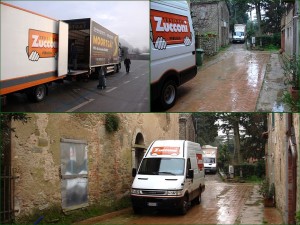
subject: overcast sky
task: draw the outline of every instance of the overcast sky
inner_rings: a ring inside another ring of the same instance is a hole
[[[144,49],[145,48],[149,48],[149,1],[142,1],[137,1],[4,1],[10,4],[50,17],[54,19],[61,20],[84,18],[90,18],[101,25],[113,32],[126,41],[134,48]]]

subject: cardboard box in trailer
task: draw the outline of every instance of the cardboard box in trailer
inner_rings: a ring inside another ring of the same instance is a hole
[[[48,91],[48,85],[55,81],[61,81],[65,78],[72,76],[86,75],[87,76],[94,72],[100,73],[113,71],[118,72],[120,67],[120,49],[118,36],[108,30],[90,19],[60,21],[5,3],[1,2],[1,73],[0,90],[1,98],[8,94],[22,91],[28,94],[31,100],[38,102],[44,99]],[[71,55],[71,43],[75,43],[76,49],[76,53],[75,57]],[[75,63],[71,57],[76,58]]]
[[[131,192],[132,206],[135,213],[139,213],[144,209],[154,208],[155,209],[169,209],[178,211],[181,215],[186,213],[191,203],[200,204],[202,192],[205,190],[204,169],[203,160],[203,153],[201,149],[200,144],[183,140],[157,140],[152,143],[145,154],[143,159],[138,169],[139,170],[133,169],[132,174],[135,177],[132,186]]]

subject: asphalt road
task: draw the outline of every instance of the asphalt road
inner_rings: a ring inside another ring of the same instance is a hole
[[[20,94],[20,93],[9,95],[7,99],[7,106],[1,107],[1,111],[6,112],[150,112],[149,67],[149,60],[132,60],[131,69],[129,73],[126,72],[123,64],[119,73],[111,74],[107,75],[107,86],[105,90],[97,89],[98,81],[97,79],[85,81],[65,81],[61,84],[54,83],[53,85],[49,87],[49,92],[44,101],[37,103],[33,103],[27,98],[26,94]]]

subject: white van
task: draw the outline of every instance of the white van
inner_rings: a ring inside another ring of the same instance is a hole
[[[153,0],[150,3],[150,27],[151,65],[151,100],[154,102],[158,102],[164,110],[172,107],[175,103],[177,96],[177,87],[195,77],[197,73],[195,43],[195,38],[189,6],[187,1],[173,1],[165,0],[161,1]]]
[[[185,215],[192,202],[195,204],[200,204],[201,200],[201,193],[205,190],[204,171],[204,166],[200,144],[188,141],[180,140],[159,140],[153,142],[148,149],[139,167],[138,171],[134,168],[132,172],[133,177],[135,177],[132,185],[131,194],[132,206],[135,213],[140,213],[144,208],[167,209],[175,209],[181,214]]]

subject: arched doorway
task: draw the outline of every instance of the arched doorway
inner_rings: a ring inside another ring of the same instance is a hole
[[[132,149],[132,157],[133,165],[132,163],[133,168],[138,168],[143,158],[145,151],[147,149],[146,145],[145,147],[144,138],[141,132],[138,132],[135,138],[135,140]]]

